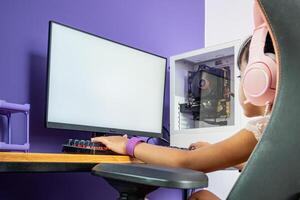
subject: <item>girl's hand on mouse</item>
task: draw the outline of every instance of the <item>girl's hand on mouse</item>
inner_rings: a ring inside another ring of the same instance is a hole
[[[123,135],[125,136],[107,136],[91,138],[91,141],[94,142],[98,142],[102,143],[111,150],[119,154],[127,154],[126,149],[126,145],[128,140],[127,135]]]
[[[200,148],[210,145],[210,143],[208,142],[202,141],[198,141],[200,142],[192,143],[189,147],[190,150],[194,150]]]

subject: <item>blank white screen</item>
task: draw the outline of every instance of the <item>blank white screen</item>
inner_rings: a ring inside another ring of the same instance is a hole
[[[79,125],[120,129],[157,133],[161,133],[162,123],[163,103],[166,59],[131,48],[85,33],[52,22],[50,58],[49,63],[48,112],[47,118],[49,122]]]

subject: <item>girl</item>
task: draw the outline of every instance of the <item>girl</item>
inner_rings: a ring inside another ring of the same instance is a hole
[[[177,149],[154,145],[142,142],[137,138],[133,138],[129,139],[125,136],[96,137],[91,139],[94,142],[100,142],[104,144],[113,151],[114,151],[120,154],[129,154],[144,162],[158,165],[185,168],[187,168],[204,172],[210,172],[234,166],[243,167],[243,163],[247,161],[254,148],[260,139],[269,119],[269,115],[272,108],[269,102],[266,106],[257,106],[248,102],[245,105],[246,98],[244,92],[245,88],[242,84],[249,85],[249,82],[241,82],[239,92],[239,97],[240,103],[246,117],[258,117],[249,122],[244,129],[239,131],[229,138],[214,144],[210,144],[206,142],[201,142],[195,143],[190,146],[191,151]],[[270,35],[260,38],[262,34],[260,33],[257,35],[253,35],[253,46],[250,37],[244,42],[240,49],[238,57],[238,65],[243,76],[250,57],[249,63],[253,64],[253,59],[257,56],[258,52],[264,53],[275,61],[274,50]],[[189,200],[204,199],[217,199],[219,198],[207,190],[202,190],[193,194]],[[256,30],[260,31],[264,31],[264,24],[259,24],[257,23]],[[262,41],[266,43],[263,47],[255,45],[257,41],[261,42]],[[257,47],[261,47],[260,51],[258,51]],[[251,44],[251,51],[249,51],[250,45]],[[247,73],[249,72],[249,68],[247,68]],[[255,15],[256,19],[260,19]],[[255,22],[262,22],[258,20]]]
[[[187,168],[204,172],[210,172],[234,166],[240,169],[243,167],[243,163],[246,162],[262,135],[268,121],[271,108],[267,109],[266,106],[255,106],[250,103],[244,104],[246,99],[241,85],[239,92],[239,100],[244,112],[245,116],[250,117],[258,117],[248,123],[245,128],[239,131],[229,138],[214,144],[210,144],[202,141],[190,145],[191,151],[177,149],[154,145],[146,143],[138,143],[134,146],[133,153],[136,158],[146,163],[176,167]],[[110,136],[108,137],[98,137],[92,138],[92,142],[100,142],[104,144],[113,151],[114,151],[120,154],[128,154],[128,147],[125,149],[129,139],[125,136]],[[249,49],[251,38],[250,36],[241,47],[238,58],[238,65],[242,75],[248,62]],[[199,199],[219,199],[215,195],[206,190],[202,190],[195,193],[190,197],[190,200]],[[274,52],[270,36],[268,36],[266,42],[266,47],[268,52]]]

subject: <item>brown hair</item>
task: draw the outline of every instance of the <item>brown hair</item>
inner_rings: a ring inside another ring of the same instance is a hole
[[[237,65],[239,69],[241,69],[241,65],[243,62],[248,63],[249,57],[249,49],[252,37],[253,36],[249,36],[242,44],[240,47],[238,54],[237,61]],[[272,42],[270,34],[268,32],[266,39],[265,47],[264,48],[264,52],[267,53],[275,53],[274,47]]]
[[[237,65],[240,70],[241,68],[241,64],[244,62],[248,63],[249,55],[249,50],[250,44],[252,37],[253,36],[249,36],[242,44],[240,47],[238,54],[237,61]]]

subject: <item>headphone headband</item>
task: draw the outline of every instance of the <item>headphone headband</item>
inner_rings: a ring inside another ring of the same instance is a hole
[[[263,16],[263,14],[259,6],[257,1],[255,0],[254,0],[253,15],[254,19],[254,23],[255,29],[259,27],[263,24],[265,23],[265,22],[262,16]]]
[[[250,44],[249,53],[249,64],[256,62],[256,61],[264,56],[264,48],[266,43],[266,39],[268,32],[267,26],[264,24],[262,24],[254,30],[252,39]]]
[[[250,103],[257,106],[263,106],[270,103],[273,103],[275,96],[275,92],[277,73],[277,65],[275,61],[270,57],[266,55],[264,50],[266,45],[266,40],[268,33],[268,27],[263,16],[263,14],[256,0],[254,2],[254,8],[253,12],[255,27],[251,41],[249,49],[249,59],[248,64],[244,72],[242,79],[243,88],[246,99],[245,103]]]

